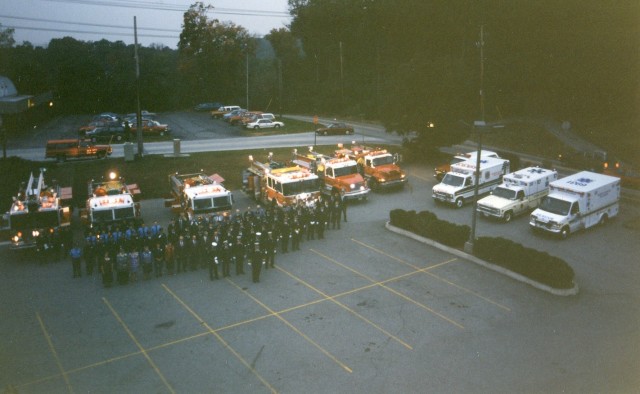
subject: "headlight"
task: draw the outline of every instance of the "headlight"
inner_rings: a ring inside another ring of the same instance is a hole
[[[384,178],[379,178],[379,182],[382,183],[386,181],[386,179]]]
[[[360,190],[363,191],[365,190],[365,186],[363,184],[361,187],[360,185]]]
[[[38,237],[40,235],[38,230],[33,230],[32,232],[32,236],[34,237]]]
[[[12,237],[12,241],[15,243],[18,243],[20,240],[20,236],[18,235],[16,235]]]
[[[350,184],[350,188],[353,189],[355,189],[356,185],[354,184]]]

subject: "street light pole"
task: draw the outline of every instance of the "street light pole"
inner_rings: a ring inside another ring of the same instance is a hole
[[[484,54],[483,50],[484,44],[484,40],[483,25],[480,26],[480,40],[478,44],[480,49],[480,91],[479,89],[481,113],[482,120],[474,122],[474,130],[476,133],[478,141],[476,162],[475,177],[472,218],[471,230],[469,240],[465,243],[464,248],[465,252],[473,255],[476,237],[477,207],[477,203],[479,191],[480,172],[482,145],[482,133],[486,127],[485,118],[484,95]]]

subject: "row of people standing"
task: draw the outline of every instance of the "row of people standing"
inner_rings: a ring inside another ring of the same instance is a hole
[[[94,267],[99,267],[105,286],[111,286],[115,280],[122,285],[137,280],[141,277],[146,279],[201,269],[208,269],[210,280],[230,276],[232,267],[237,275],[244,274],[245,263],[250,266],[254,283],[259,281],[261,270],[275,267],[275,258],[278,249],[283,253],[300,250],[300,244],[306,240],[323,239],[325,229],[340,229],[341,216],[346,222],[346,209],[339,196],[322,198],[313,208],[302,203],[291,207],[279,207],[274,204],[265,207],[248,208],[244,213],[237,210],[229,215],[223,216],[212,214],[189,220],[183,215],[171,221],[166,231],[156,223],[151,226],[142,225],[135,227],[131,224],[122,227],[96,229],[87,232],[83,252],[87,275],[93,275]],[[77,272],[74,264],[74,277]]]

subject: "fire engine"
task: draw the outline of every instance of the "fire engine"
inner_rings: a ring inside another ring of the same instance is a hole
[[[233,198],[232,192],[228,190],[222,185],[225,179],[217,174],[209,176],[202,172],[197,173],[185,174],[175,174],[169,175],[169,183],[173,199],[170,203],[173,211],[177,213],[186,213],[187,217],[191,220],[199,215],[214,213],[218,216],[226,216],[232,210]]]
[[[80,214],[81,218],[91,227],[103,224],[110,224],[129,221],[137,222],[141,219],[140,204],[139,205],[140,190],[137,184],[126,184],[123,178],[119,177],[113,171],[109,175],[109,180],[102,180],[98,181],[92,180],[88,182],[88,193],[89,197],[86,203],[86,209],[82,210]]]
[[[299,154],[295,148],[293,154],[293,162],[302,167],[307,168],[318,175],[320,179],[322,192],[326,194],[338,194],[344,199],[366,199],[370,190],[361,174],[359,173],[356,161],[348,157],[333,157],[314,152],[311,146],[307,154]]]
[[[273,161],[270,152],[266,163],[259,162],[250,157],[251,166],[243,173],[243,186],[246,192],[253,196],[256,201],[260,201],[271,204],[274,199],[278,206],[289,206],[302,203],[308,206],[314,206],[320,195],[320,186],[319,177],[306,168],[296,165],[289,165]]]
[[[364,178],[371,189],[388,188],[396,186],[403,187],[407,180],[406,173],[398,166],[399,158],[398,154],[393,155],[385,149],[354,145],[349,149],[343,147],[341,143],[335,153],[335,157],[347,157],[355,160],[358,165],[362,170]]]
[[[11,249],[23,249],[37,246],[39,239],[45,236],[46,231],[50,233],[63,227],[70,226],[71,220],[71,211],[69,205],[72,195],[72,191],[70,187],[63,188],[56,184],[50,185],[45,184],[44,175],[45,169],[41,169],[37,178],[31,173],[27,184],[22,186],[14,199],[10,209],[6,216],[11,234]]]

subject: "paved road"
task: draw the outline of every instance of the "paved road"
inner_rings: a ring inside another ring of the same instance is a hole
[[[504,235],[566,259],[574,267],[581,293],[571,298],[553,296],[437,250],[389,232],[383,227],[390,208],[429,209],[448,220],[469,223],[470,206],[458,210],[434,205],[428,194],[433,183],[430,168],[414,167],[409,169],[411,184],[404,191],[372,195],[368,202],[349,206],[349,221],[339,230],[328,230],[325,240],[304,242],[301,252],[278,255],[277,269],[264,272],[261,283],[253,285],[246,275],[210,282],[204,270],[104,289],[97,277],[71,278],[70,262],[40,265],[29,259],[21,259],[0,248],[0,308],[4,320],[0,328],[0,388],[26,393],[75,392],[234,392],[328,393],[521,392],[635,392],[640,385],[637,367],[640,363],[639,266],[636,261],[638,230],[630,219],[640,217],[638,206],[623,204],[624,215],[605,228],[579,233],[564,241],[531,235],[522,217],[507,225],[481,220],[478,234]],[[159,200],[144,201],[143,217],[165,223],[170,215]],[[254,204],[236,191],[237,205],[242,208]]]

